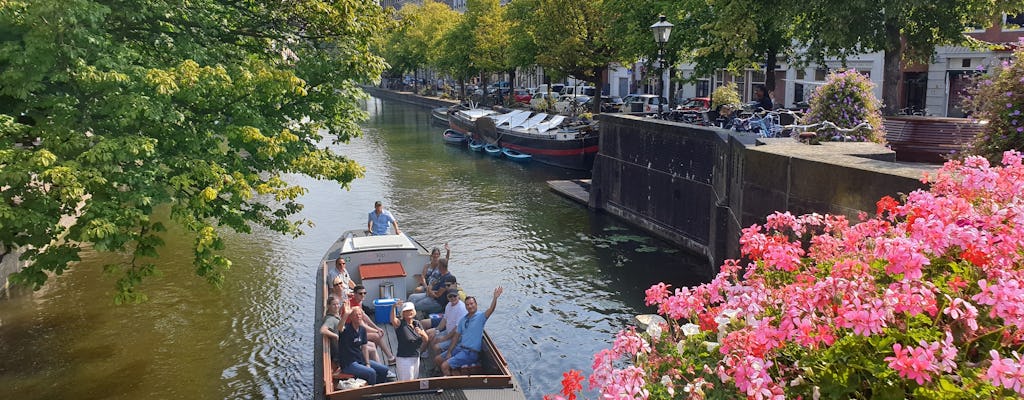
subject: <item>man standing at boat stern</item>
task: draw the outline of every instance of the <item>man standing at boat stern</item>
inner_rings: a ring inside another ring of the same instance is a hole
[[[448,348],[447,357],[440,354],[435,362],[440,363],[443,375],[447,376],[451,375],[453,369],[458,369],[479,364],[479,354],[481,350],[485,323],[495,309],[498,298],[503,293],[503,288],[499,286],[495,288],[490,307],[482,314],[478,312],[478,305],[474,296],[467,297],[465,301],[467,315],[460,320],[451,341],[452,345]]]
[[[383,209],[382,202],[377,200],[374,205],[374,210],[368,213],[368,231],[373,235],[387,235],[389,224],[394,226],[395,235],[400,235],[401,233],[396,220],[392,214],[388,211]]]

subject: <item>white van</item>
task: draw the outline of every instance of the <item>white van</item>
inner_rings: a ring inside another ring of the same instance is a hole
[[[537,87],[535,93],[547,93],[550,87],[551,93],[557,98],[558,94],[559,96],[566,85],[559,83],[554,84],[542,84]]]
[[[562,94],[566,95],[583,96],[594,97],[597,92],[595,86],[566,86],[563,90]]]

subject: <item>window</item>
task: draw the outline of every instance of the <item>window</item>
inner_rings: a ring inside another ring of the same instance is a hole
[[[710,97],[710,79],[701,79],[696,82],[696,97]]]
[[[817,68],[815,71],[815,75],[814,80],[819,81],[823,81],[826,79],[827,73],[828,72],[826,68]]]
[[[806,70],[802,68],[796,70],[796,79],[800,79],[801,80],[806,78]]]
[[[1019,14],[1004,14],[1004,20],[1003,24],[1004,30],[1022,30],[1024,26],[1024,13]]]

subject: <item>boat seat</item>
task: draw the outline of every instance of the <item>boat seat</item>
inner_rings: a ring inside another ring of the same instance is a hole
[[[484,369],[481,364],[477,363],[453,370],[453,375],[482,375],[485,373]]]

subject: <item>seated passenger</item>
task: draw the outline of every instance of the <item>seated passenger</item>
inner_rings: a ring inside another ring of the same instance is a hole
[[[329,294],[340,300],[345,299],[349,299],[351,295],[351,291],[349,291],[347,286],[344,282],[344,277],[338,274],[334,279],[329,291]],[[346,304],[348,303],[346,300]]]
[[[367,331],[367,337],[369,341],[375,344],[376,348],[380,349],[387,358],[387,364],[394,365],[396,360],[389,347],[383,342],[384,336],[384,330],[375,324],[370,317],[363,313],[362,319]],[[362,309],[362,303],[366,296],[367,290],[361,285],[355,285],[354,294],[350,299],[350,305],[354,308],[358,308]]]
[[[338,346],[338,342],[340,335],[344,328],[342,321],[348,318],[351,310],[346,303],[343,303],[333,296],[328,297],[326,312],[323,322],[319,331],[322,335],[329,338],[329,349],[332,365],[332,375],[336,375],[340,370],[340,355]]]
[[[431,327],[427,332],[429,338],[429,344],[435,355],[449,350],[450,341],[453,336],[459,321],[468,313],[464,302],[461,301],[458,290],[454,289],[449,289],[446,295],[448,303],[445,307],[445,312],[442,317],[437,322],[432,319],[424,319],[425,323],[430,323]]]
[[[400,307],[401,321],[396,316],[394,312],[390,314],[391,323],[395,330],[398,344],[396,369],[398,380],[403,381],[419,378],[420,352],[424,350],[428,338],[427,334],[415,319],[416,311],[413,303],[399,300],[396,305],[396,309]]]
[[[386,382],[389,370],[386,366],[370,359],[367,343],[367,333],[363,323],[364,314],[361,308],[354,308],[339,338],[340,367],[342,372],[353,375],[364,380],[370,385]]]
[[[333,285],[338,277],[341,276],[346,289],[352,289],[355,285],[346,269],[346,261],[339,256],[339,258],[335,260],[335,267],[327,269],[326,283],[328,287],[328,290],[331,290]]]
[[[440,249],[435,247],[431,253],[431,261],[427,264],[424,265],[423,271],[419,278],[419,285],[414,290],[415,293],[423,293],[427,287],[433,286],[435,284],[440,280],[441,274],[439,271]],[[445,260],[449,260],[451,254],[449,245],[445,242],[446,255]]]
[[[479,353],[482,347],[482,342],[485,323],[494,311],[498,298],[504,290],[500,285],[494,289],[492,301],[487,311],[482,314],[478,313],[477,300],[471,296],[466,299],[465,303],[468,314],[460,320],[456,331],[451,339],[451,345],[446,353],[441,354],[435,358],[435,363],[440,364],[443,375],[448,376],[452,374],[452,370],[474,365],[479,363]]]
[[[439,313],[443,311],[443,307],[446,302],[445,295],[447,291],[444,284],[450,277],[454,277],[449,273],[447,259],[441,258],[438,262],[438,267],[441,275],[440,279],[436,284],[427,287],[426,293],[414,293],[410,295],[408,300],[414,303],[417,309],[426,313]]]

